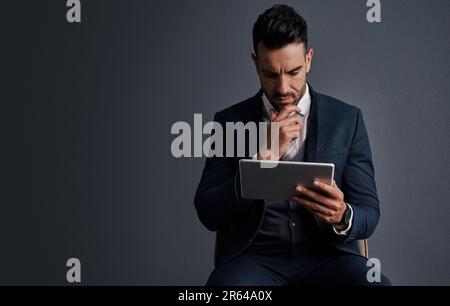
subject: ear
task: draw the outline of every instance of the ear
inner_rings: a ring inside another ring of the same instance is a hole
[[[259,75],[258,63],[258,59],[256,54],[255,53],[251,53],[251,57],[255,65],[255,68],[258,75]]]
[[[312,59],[314,54],[314,50],[311,48],[306,54],[306,73],[310,73],[309,72],[311,68]]]

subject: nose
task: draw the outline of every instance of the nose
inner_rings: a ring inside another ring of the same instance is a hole
[[[282,95],[286,95],[289,91],[289,86],[287,78],[283,75],[285,74],[281,74],[278,80],[277,86],[276,87],[276,91]]]

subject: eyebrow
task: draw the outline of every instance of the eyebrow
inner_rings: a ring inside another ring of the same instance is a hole
[[[279,73],[272,70],[262,68],[261,70],[266,73],[274,74],[278,74]],[[292,73],[302,68],[302,65],[300,65],[296,67],[287,72],[288,73]]]

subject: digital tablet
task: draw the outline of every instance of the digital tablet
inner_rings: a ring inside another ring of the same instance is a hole
[[[241,192],[241,196],[246,199],[281,200],[286,200],[290,199],[292,195],[299,193],[295,191],[297,185],[313,188],[313,183],[316,179],[331,185],[334,175],[334,164],[328,163],[295,162],[291,161],[263,161],[257,160],[243,159],[239,161]]]

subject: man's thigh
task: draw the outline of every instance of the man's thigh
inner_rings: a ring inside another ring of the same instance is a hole
[[[367,259],[357,255],[343,253],[326,260],[311,271],[305,277],[300,280],[300,284],[311,285],[339,285],[362,286],[390,286],[391,284],[387,277],[381,273],[380,282],[369,282],[367,276],[368,271],[373,267],[371,266],[367,266]]]
[[[250,258],[244,257],[237,257],[218,266],[216,268],[211,274],[207,282],[207,286],[283,286],[287,285],[287,281],[280,272],[278,272],[270,265],[266,264],[261,260],[251,257]]]

